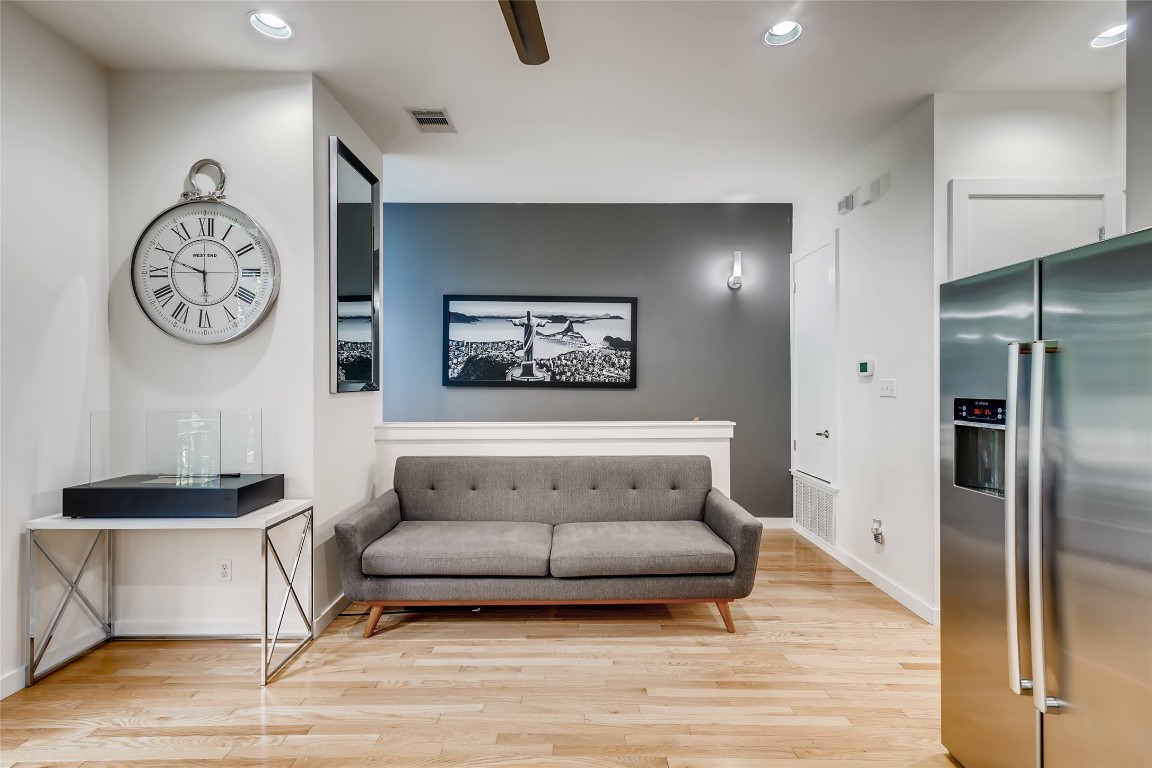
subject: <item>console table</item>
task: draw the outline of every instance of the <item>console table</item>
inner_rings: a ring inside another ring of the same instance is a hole
[[[115,568],[115,531],[180,531],[197,530],[252,531],[258,535],[262,562],[262,616],[260,682],[262,687],[314,638],[313,555],[313,505],[311,499],[286,499],[237,518],[68,518],[59,514],[26,521],[28,640],[26,662],[26,685],[31,686],[50,673],[109,641],[117,639],[114,592]],[[67,607],[74,600],[89,613],[103,632],[104,637],[43,671],[38,670]],[[67,587],[39,644],[36,613],[37,571],[38,552]],[[93,536],[75,574],[69,575],[49,546],[50,531],[92,531]],[[103,611],[97,609],[96,604],[79,586],[102,539],[106,566],[103,572]],[[289,602],[293,602],[306,628],[306,634],[284,637],[299,640],[279,663],[271,665]],[[272,530],[298,519],[302,525],[292,565],[288,569],[270,537]],[[278,618],[270,633],[268,573],[273,565],[285,582]],[[304,609],[296,584],[297,573],[306,553],[308,562],[306,586],[308,610]],[[244,635],[165,635],[149,639],[252,639]]]

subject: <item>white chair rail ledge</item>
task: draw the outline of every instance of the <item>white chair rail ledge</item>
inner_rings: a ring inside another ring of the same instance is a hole
[[[378,475],[383,487],[390,487],[398,456],[447,456],[462,455],[497,456],[702,455],[710,457],[714,485],[726,495],[731,493],[730,445],[736,423],[729,421],[567,421],[563,422],[389,422],[376,424]]]

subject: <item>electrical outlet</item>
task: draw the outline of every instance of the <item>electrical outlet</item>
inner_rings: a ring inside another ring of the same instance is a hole
[[[879,396],[893,398],[897,397],[897,383],[896,379],[880,379],[879,384]]]
[[[232,579],[232,561],[228,559],[222,559],[217,561],[217,579],[220,581],[230,582]]]

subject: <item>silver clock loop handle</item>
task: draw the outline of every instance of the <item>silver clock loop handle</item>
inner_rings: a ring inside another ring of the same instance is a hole
[[[219,201],[225,198],[224,190],[226,181],[226,176],[224,168],[217,160],[206,158],[198,161],[192,165],[187,178],[187,183],[193,190],[182,192],[181,199],[185,201]],[[209,166],[216,168],[219,175],[219,183],[213,191],[205,193],[199,187],[196,182],[196,176],[204,168]]]

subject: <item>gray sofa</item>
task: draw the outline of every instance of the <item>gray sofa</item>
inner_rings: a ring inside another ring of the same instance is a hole
[[[729,632],[735,632],[728,603],[752,592],[762,529],[758,520],[711,485],[711,462],[704,456],[600,456],[596,457],[402,457],[396,462],[394,487],[335,525],[345,595],[372,607],[364,636],[371,636],[385,607],[428,605],[469,605],[715,602]]]

